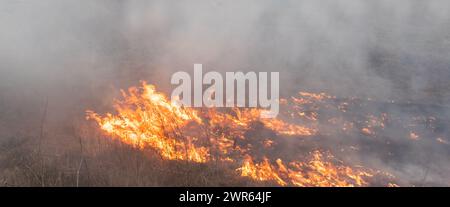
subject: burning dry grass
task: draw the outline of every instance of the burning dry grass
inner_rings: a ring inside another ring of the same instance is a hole
[[[115,111],[101,115],[88,110],[87,117],[93,121],[86,121],[81,117],[71,117],[70,121],[54,123],[41,123],[42,117],[35,118],[39,122],[33,131],[6,135],[0,144],[2,151],[0,155],[0,183],[5,186],[357,186],[438,185],[439,176],[445,179],[445,174],[436,174],[441,167],[422,160],[434,160],[440,163],[448,162],[436,159],[448,153],[448,134],[444,127],[448,125],[435,115],[407,112],[412,118],[380,110],[369,111],[373,106],[363,108],[365,104],[374,104],[353,99],[339,99],[325,94],[301,93],[288,99],[281,99],[282,113],[277,119],[260,119],[258,109],[183,108],[171,104],[162,93],[157,92],[153,86],[144,83],[141,87],[135,87],[122,92],[123,98],[114,102]],[[402,177],[403,162],[416,166],[416,179],[408,180]],[[425,151],[431,147],[439,151],[435,153],[419,154],[417,149]],[[372,158],[377,157],[385,163],[393,162],[392,169]],[[412,140],[411,133],[419,137]]]
[[[282,186],[364,186],[369,184],[365,179],[374,176],[369,170],[361,169],[355,170],[348,166],[333,163],[324,159],[321,151],[313,151],[310,159],[305,161],[291,161],[285,164],[281,158],[276,158],[276,165],[272,165],[267,155],[263,155],[261,163],[255,163],[251,152],[254,143],[244,144],[238,144],[249,137],[244,135],[250,130],[252,123],[259,122],[278,135],[297,136],[307,137],[317,134],[316,129],[297,124],[288,123],[280,119],[260,119],[261,109],[241,109],[235,108],[230,111],[215,109],[205,109],[185,108],[172,104],[163,94],[156,91],[154,86],[144,83],[140,88],[132,87],[127,92],[123,92],[123,101],[116,101],[115,108],[117,112],[115,115],[109,113],[104,116],[99,115],[91,111],[87,111],[87,118],[95,120],[102,129],[114,138],[139,149],[149,148],[155,150],[164,160],[177,160],[198,163],[207,163],[215,161],[225,162],[230,166],[234,166],[242,177],[248,177],[257,181],[270,181]],[[315,101],[320,101],[328,97],[324,94],[300,93],[304,98],[295,98],[294,102],[299,106]],[[269,139],[272,145],[277,140]],[[266,146],[268,140],[261,140]]]
[[[255,109],[233,109],[234,115],[222,112],[215,109],[210,109],[205,112],[203,111],[191,108],[184,108],[171,103],[162,93],[156,92],[154,86],[143,83],[142,88],[130,88],[128,94],[123,92],[124,101],[117,101],[115,107],[117,111],[117,115],[107,114],[103,117],[91,111],[87,112],[88,118],[95,120],[104,131],[119,138],[124,142],[140,148],[149,147],[156,149],[165,158],[171,160],[187,160],[195,162],[206,162],[212,159],[210,155],[210,149],[206,146],[196,146],[195,142],[207,141],[210,145],[215,140],[222,140],[216,143],[225,155],[227,150],[226,143],[234,142],[233,137],[237,137],[243,139],[243,134],[250,126],[250,124],[256,121],[261,121],[264,125],[280,134],[309,136],[314,134],[316,130],[293,124],[289,124],[277,119],[259,119],[261,110]],[[197,131],[191,135],[184,132],[195,130]],[[205,134],[204,130],[211,130]],[[217,129],[226,129],[226,131]]]
[[[282,186],[291,185],[295,186],[310,187],[318,186],[323,187],[344,187],[365,186],[369,184],[366,180],[374,175],[365,170],[361,169],[355,170],[350,167],[342,165],[336,165],[329,161],[325,161],[322,153],[316,150],[311,153],[311,158],[306,162],[292,161],[287,167],[280,158],[276,160],[276,166],[272,165],[268,159],[264,158],[262,162],[255,164],[250,156],[247,156],[242,167],[238,169],[241,173],[242,176],[250,177],[256,180],[263,181],[274,181]],[[332,158],[332,156],[328,154],[328,158]]]

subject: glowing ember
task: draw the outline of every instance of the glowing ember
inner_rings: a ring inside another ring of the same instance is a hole
[[[363,134],[368,135],[373,135],[374,133],[371,129],[367,128],[362,128],[361,131]]]
[[[269,120],[263,120],[264,125],[280,134],[285,135],[295,135],[310,136],[316,134],[316,130],[302,126],[291,124],[289,124],[277,119],[273,119]]]
[[[418,140],[420,138],[419,135],[413,132],[410,132],[410,139],[414,140]]]
[[[444,139],[445,138],[440,138],[440,137],[436,139],[439,143],[446,144],[448,144],[446,145],[450,144],[450,142]]]

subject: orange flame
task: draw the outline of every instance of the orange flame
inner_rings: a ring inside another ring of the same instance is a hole
[[[272,165],[266,157],[261,163],[255,164],[250,156],[247,156],[243,163],[242,167],[238,169],[241,173],[242,176],[246,176],[259,181],[273,181],[282,186],[288,185],[288,184],[296,186],[314,186],[327,187],[340,186],[344,187],[363,186],[368,184],[364,179],[373,176],[373,174],[367,171],[361,170],[354,170],[347,166],[336,165],[330,162],[324,160],[323,155],[320,151],[314,151],[311,155],[311,159],[306,163],[294,161],[289,163],[289,166],[286,166],[281,159],[277,159],[276,162],[277,166]]]
[[[128,94],[123,91],[124,101],[116,103],[115,108],[119,115],[107,114],[104,118],[91,111],[87,111],[87,117],[96,121],[100,126],[104,130],[110,134],[120,138],[120,140],[126,143],[140,148],[149,147],[157,149],[161,156],[170,160],[188,160],[196,162],[206,162],[208,159],[208,149],[204,147],[197,147],[192,143],[195,137],[183,137],[179,129],[187,124],[191,121],[201,122],[195,111],[182,108],[170,103],[165,96],[161,93],[156,92],[154,86],[143,83],[142,91],[137,88],[133,87],[129,89]]]
[[[158,152],[163,159],[172,160],[182,160],[200,163],[204,163],[214,160],[229,162],[236,167],[241,176],[250,178],[257,181],[270,181],[282,186],[290,185],[295,186],[362,186],[367,185],[366,178],[374,176],[367,170],[354,170],[347,166],[335,164],[326,160],[320,151],[313,152],[309,161],[305,162],[293,161],[285,165],[281,159],[275,159],[276,166],[272,164],[268,157],[264,157],[260,163],[255,163],[250,151],[251,146],[236,144],[241,140],[245,140],[247,131],[252,127],[252,123],[259,122],[279,135],[294,136],[311,136],[317,134],[317,129],[296,124],[288,123],[280,119],[260,119],[261,109],[235,108],[231,109],[203,108],[189,108],[177,105],[169,101],[165,95],[156,91],[154,86],[143,82],[141,87],[130,87],[127,92],[122,91],[123,99],[115,102],[115,114],[108,113],[102,116],[92,111],[87,111],[87,119],[92,119],[98,124],[100,128],[112,137],[140,149],[151,148]],[[324,94],[316,94],[301,92],[301,98],[291,98],[297,108],[301,109],[303,103],[311,103],[315,100],[320,101],[331,96]],[[273,139],[263,139],[260,144],[266,149],[276,144]],[[314,111],[308,119],[315,121],[318,115]],[[332,156],[328,154],[328,158]]]

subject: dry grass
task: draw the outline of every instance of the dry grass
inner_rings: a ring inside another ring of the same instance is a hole
[[[201,164],[184,161],[169,161],[161,159],[159,155],[150,149],[140,150],[105,137],[90,123],[83,120],[70,127],[66,126],[62,133],[58,131],[65,127],[58,126],[53,130],[48,126],[41,140],[39,136],[13,137],[3,140],[0,144],[1,151],[0,156],[0,186],[70,186],[74,187],[79,186],[247,186],[256,184],[246,179],[240,178],[235,170],[226,166],[215,163]]]

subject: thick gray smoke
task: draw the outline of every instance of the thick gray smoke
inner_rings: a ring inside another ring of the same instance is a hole
[[[29,122],[31,130],[36,130],[33,124],[39,122],[46,100],[51,111],[48,122],[83,117],[85,109],[94,106],[108,105],[118,89],[139,84],[140,79],[156,85],[165,92],[171,91],[170,76],[177,71],[193,71],[193,63],[202,63],[205,71],[280,71],[281,95],[288,96],[300,90],[311,91],[323,91],[341,97],[369,97],[386,102],[390,100],[441,105],[449,105],[450,95],[450,0],[346,0],[238,1],[216,0],[193,1],[143,0],[130,1],[112,0],[79,1],[71,0],[2,0],[0,7],[0,136],[12,136],[22,130]]]
[[[1,2],[0,21],[2,30],[0,38],[1,78],[2,86],[21,85],[25,84],[60,88],[65,85],[71,88],[97,81],[106,80],[114,85],[127,79],[133,82],[142,78],[166,86],[173,71],[191,71],[194,63],[203,63],[206,69],[222,71],[280,71],[284,84],[282,91],[305,89],[324,90],[344,95],[358,94],[386,98],[426,99],[430,96],[441,101],[446,100],[448,93],[449,68],[447,58],[450,53],[449,32],[447,26],[450,22],[450,3],[444,0],[438,1],[403,0],[397,1],[360,1],[356,0],[336,1],[248,1],[242,2],[216,1],[91,1],[87,2],[65,1],[33,1],[7,0]]]

